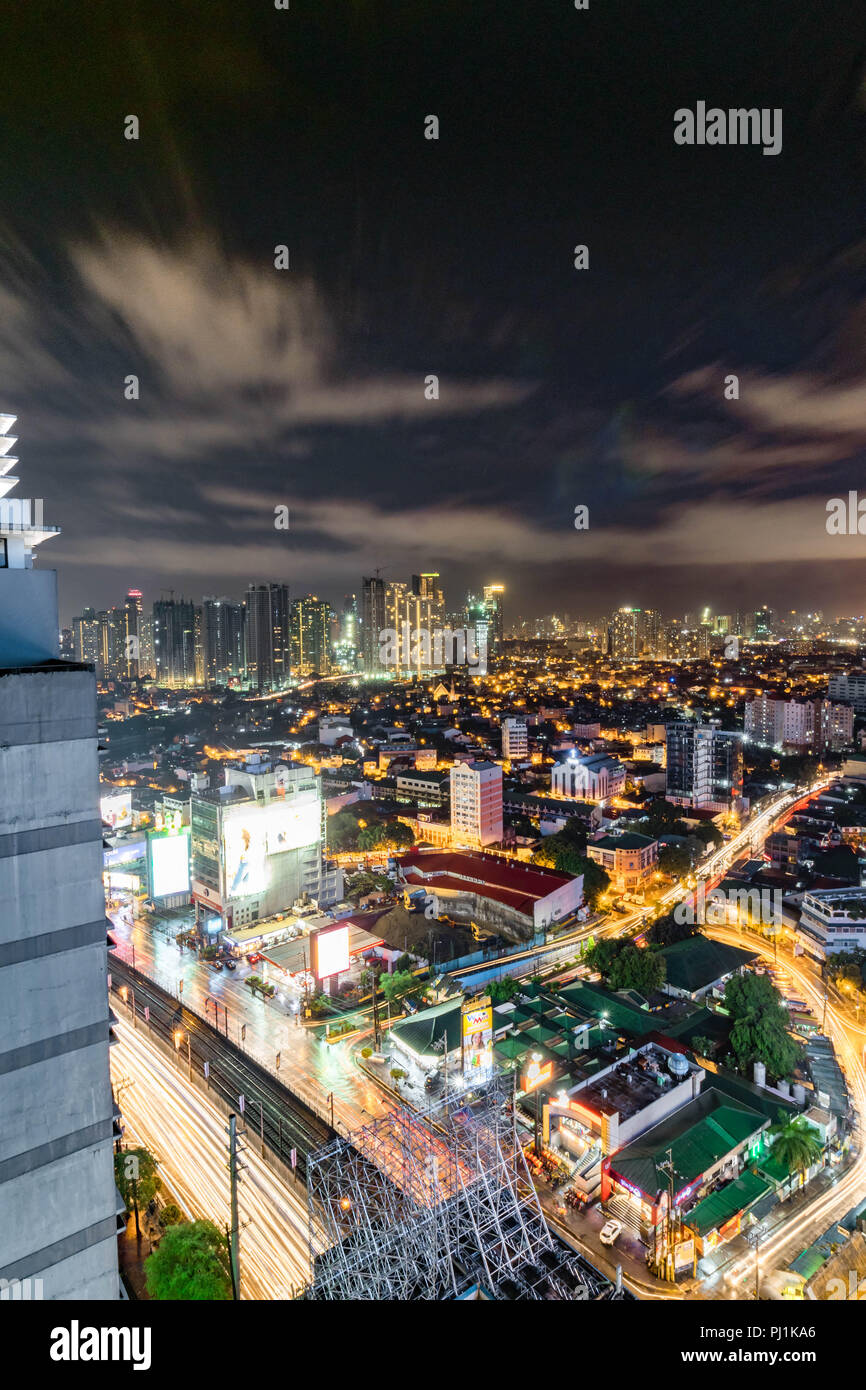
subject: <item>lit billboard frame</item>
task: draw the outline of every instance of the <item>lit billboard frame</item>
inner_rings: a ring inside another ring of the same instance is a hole
[[[462,1068],[464,1079],[468,1082],[489,1078],[493,1070],[493,1007],[489,995],[464,1003],[461,1010],[461,1034]]]
[[[286,852],[309,847],[321,839],[321,819],[320,802],[316,799],[297,805],[280,800],[264,806],[251,803],[227,809],[223,819],[222,849],[225,877],[225,896],[230,899],[250,896],[265,891],[272,880],[268,859]]]
[[[350,963],[349,941],[350,937],[348,925],[337,925],[332,927],[323,928],[310,934],[310,969],[315,978],[321,981],[347,971]]]
[[[130,789],[122,790],[115,789],[100,797],[100,813],[102,821],[107,824],[115,831],[131,827],[132,823],[132,793]]]
[[[147,869],[151,897],[155,899],[182,893],[189,894],[191,890],[190,851],[190,831],[188,826],[175,833],[166,831],[149,833],[147,839]]]

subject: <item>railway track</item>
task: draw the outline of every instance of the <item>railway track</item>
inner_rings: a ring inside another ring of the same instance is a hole
[[[115,953],[108,952],[112,991],[116,996],[124,985],[133,990],[139,1026],[149,1027],[159,1038],[174,1048],[174,1035],[179,1027],[185,1035],[178,1053],[179,1065],[188,1065],[186,1037],[190,1038],[189,1055],[193,1071],[204,1078],[204,1063],[208,1064],[208,1086],[237,1112],[242,1094],[244,1098],[243,1116],[249,1137],[260,1138],[285,1163],[290,1166],[292,1149],[296,1150],[296,1174],[305,1183],[308,1153],[335,1138],[335,1131],[287,1088],[215,1029]],[[127,1010],[129,1005],[117,999],[118,1010]],[[143,1017],[145,1006],[149,1012],[149,1026]]]

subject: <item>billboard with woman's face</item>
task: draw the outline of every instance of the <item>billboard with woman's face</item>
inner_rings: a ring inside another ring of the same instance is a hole
[[[489,996],[463,1005],[461,1027],[464,1079],[469,1082],[487,1079],[493,1072],[493,1011]]]

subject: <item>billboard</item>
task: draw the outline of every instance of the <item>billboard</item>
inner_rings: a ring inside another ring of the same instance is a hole
[[[154,899],[177,893],[188,893],[190,889],[190,830],[186,828],[179,833],[158,832],[148,836],[148,873],[151,895]]]
[[[275,854],[315,844],[321,837],[321,813],[318,798],[296,806],[289,803],[275,803],[266,808],[267,827],[266,832],[268,854]]]
[[[468,1081],[485,1079],[493,1073],[493,1010],[490,998],[486,996],[464,1004],[461,1013],[462,1067],[464,1078]]]
[[[265,818],[268,808],[251,804],[246,807],[242,806],[224,818],[223,840],[226,894],[230,898],[241,897],[262,891],[267,885],[269,878],[267,867],[267,848]]]
[[[349,969],[349,927],[345,925],[326,928],[310,934],[311,956],[311,973],[320,981]]]
[[[263,806],[250,803],[226,813],[223,825],[223,838],[226,896],[236,898],[261,892],[268,886],[271,877],[267,861],[269,857],[317,843],[321,835],[320,804],[317,798],[296,806],[282,801]]]
[[[114,791],[100,798],[100,811],[102,820],[114,830],[118,830],[130,827],[132,823],[132,793],[130,789],[121,791]]]

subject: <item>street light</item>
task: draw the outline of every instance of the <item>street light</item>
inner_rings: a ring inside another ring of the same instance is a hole
[[[135,1006],[134,989],[130,986],[122,985],[120,993],[124,1003],[128,1003],[128,994],[131,994],[131,1004],[134,1030],[136,1027],[136,1013]]]
[[[184,1036],[183,1030],[177,1029],[174,1033],[174,1041],[176,1050],[179,1052]],[[188,1032],[186,1038],[188,1053],[188,1076],[191,1081],[191,1040]]]

